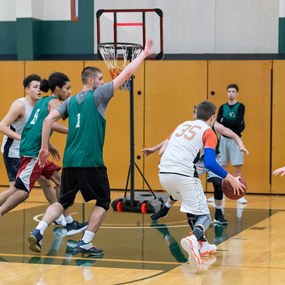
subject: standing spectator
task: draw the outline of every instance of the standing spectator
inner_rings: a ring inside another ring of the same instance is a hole
[[[245,106],[237,100],[239,89],[238,84],[229,84],[227,87],[227,94],[228,102],[220,106],[217,117],[217,121],[226,127],[230,129],[240,137],[242,136],[242,133],[245,128],[245,123],[244,119],[245,111]],[[234,169],[234,176],[242,176],[241,168],[244,163],[244,152],[241,152],[239,146],[235,140],[224,135],[222,135],[220,139],[220,147],[221,161],[223,168],[227,169],[229,162],[230,162]],[[239,203],[246,204],[247,200],[244,196],[236,201]]]

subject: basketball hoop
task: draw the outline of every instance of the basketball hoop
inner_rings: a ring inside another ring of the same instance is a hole
[[[140,54],[143,49],[142,45],[130,43],[123,43],[119,42],[115,43],[107,42],[109,43],[100,43],[98,46],[101,55],[109,71],[112,78],[113,79],[117,77],[127,65],[127,61],[132,61]],[[130,90],[129,81],[128,79],[119,89]],[[122,60],[122,63],[120,64],[119,60]]]

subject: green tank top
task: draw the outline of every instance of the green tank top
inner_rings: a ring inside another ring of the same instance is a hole
[[[24,128],[21,136],[20,149],[20,156],[32,157],[37,158],[41,147],[42,129],[44,120],[47,116],[49,112],[48,109],[48,105],[51,100],[57,98],[53,95],[51,96],[47,96],[42,98],[36,103],[30,116]]]
[[[68,107],[68,115],[69,119],[67,140],[64,154],[63,163],[63,168],[72,167],[97,167],[104,166],[103,157],[103,148],[105,136],[106,121],[97,110],[94,102],[93,91],[89,91],[83,101],[79,105],[76,100],[76,96],[71,97]]]
[[[236,119],[238,111],[240,104],[240,103],[238,102],[234,104],[232,108],[227,104],[224,104],[223,107],[223,117],[227,119],[234,120]],[[245,128],[245,123],[243,120],[241,127],[241,131],[243,131]]]

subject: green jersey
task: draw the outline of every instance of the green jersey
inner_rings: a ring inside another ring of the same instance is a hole
[[[68,133],[64,155],[63,162],[63,168],[72,167],[99,167],[104,166],[103,157],[103,148],[105,136],[106,122],[105,118],[101,115],[95,106],[94,103],[93,91],[89,90],[86,94],[85,98],[82,102],[78,102],[75,96],[71,97],[68,106],[68,115],[69,119],[68,128]]]
[[[39,152],[41,148],[42,130],[44,120],[47,116],[49,114],[48,105],[51,100],[57,98],[53,95],[51,96],[47,96],[42,98],[36,103],[30,116],[24,128],[21,136],[20,149],[20,155],[27,157],[34,157],[34,158],[38,157]]]

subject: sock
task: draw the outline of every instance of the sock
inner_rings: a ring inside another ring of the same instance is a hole
[[[48,225],[46,222],[42,221],[40,221],[37,227],[35,228],[39,230],[40,230],[41,235],[43,235],[45,230],[47,229]]]
[[[55,222],[59,225],[64,226],[66,226],[66,221],[64,216],[63,215],[62,213],[56,220],[55,218]]]
[[[67,224],[69,224],[73,222],[74,221],[71,215],[67,215],[69,216],[65,216],[66,225]]]
[[[165,205],[167,208],[171,208],[172,206],[167,200],[165,204]]]
[[[96,233],[94,233],[90,231],[86,230],[84,233],[84,235],[82,239],[84,242],[84,243],[88,243],[91,242],[95,234]]]
[[[193,233],[196,237],[198,241],[199,240],[202,238],[203,234],[203,228],[202,230],[201,226],[195,226],[193,230]]]

